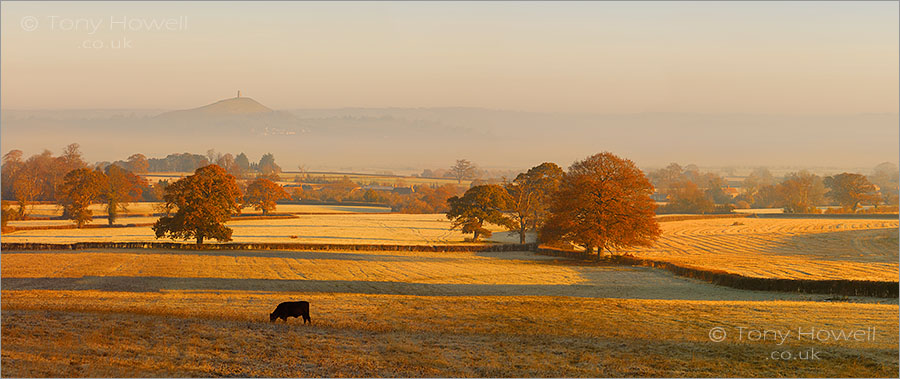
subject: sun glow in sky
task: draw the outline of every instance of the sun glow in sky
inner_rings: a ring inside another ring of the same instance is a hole
[[[898,111],[898,2],[576,2],[569,3],[513,2],[312,3],[308,2],[106,2],[86,3],[2,2],[2,108],[7,109],[190,108],[233,95],[237,89],[273,108],[396,107],[466,106],[532,111],[612,113],[657,112],[835,114]]]

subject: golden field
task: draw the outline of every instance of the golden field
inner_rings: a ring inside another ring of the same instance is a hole
[[[407,176],[350,173],[304,172],[305,173],[286,171],[279,175],[282,180],[277,183],[282,184],[297,184],[295,178],[300,178],[302,182],[307,183],[311,180],[316,181],[316,183],[338,181],[346,178],[360,185],[372,185],[406,187],[420,185],[439,186],[448,184],[469,188],[472,181],[467,179],[460,182],[453,178],[430,178]],[[194,173],[192,172],[157,172],[140,175],[151,183],[162,180],[171,182]]]
[[[855,298],[853,303],[826,303],[827,296],[745,291],[709,285],[648,268],[595,265],[541,256],[528,252],[492,253],[304,252],[262,251],[87,250],[83,251],[11,252],[2,253],[2,371],[5,376],[846,376],[893,376],[897,373],[898,314],[897,299]],[[752,341],[740,336],[737,327],[788,331],[800,328],[853,331],[874,328],[874,338],[862,341],[793,339]],[[313,326],[303,326],[297,319],[271,324],[266,316],[280,301],[310,300]],[[820,360],[772,360],[772,354],[787,351],[797,355],[811,348],[820,351]],[[718,326],[730,332],[723,342],[710,341],[709,331]]]
[[[276,212],[301,214],[306,213],[333,213],[337,214],[358,213],[387,213],[392,212],[390,208],[374,206],[326,205],[302,204],[278,204]],[[128,205],[126,211],[120,213],[121,216],[148,216],[162,212],[159,208],[161,203],[153,202],[136,202]],[[32,217],[58,217],[62,215],[62,210],[60,206],[53,204],[31,204],[26,206],[27,214]],[[18,225],[22,226],[31,225],[38,221],[54,221],[64,224],[72,224],[72,220],[33,220],[31,221],[11,221],[10,225]],[[106,216],[105,204],[92,204],[89,208],[95,216]],[[135,223],[131,217],[122,217],[116,223],[120,224]],[[261,214],[250,207],[242,209],[242,214]],[[106,218],[94,220],[94,223],[106,223]],[[18,209],[18,204],[11,203],[11,208]]]
[[[898,372],[898,300],[739,290],[678,277],[664,270],[565,260],[527,252],[451,253],[355,251],[344,252],[106,249],[69,251],[4,251],[0,258],[2,285],[2,372],[4,376],[495,376],[539,377],[558,376],[758,376],[895,377]],[[897,220],[768,219],[739,218],[661,222],[663,234],[657,246],[629,252],[642,257],[759,276],[813,278],[888,278],[897,276]],[[231,221],[235,241],[416,244],[461,243],[466,236],[451,230],[444,215],[363,214],[325,214],[278,220]],[[116,228],[20,231],[2,236],[4,242],[155,241],[149,226]],[[304,326],[297,319],[271,324],[267,316],[280,301],[310,300],[313,324]],[[814,329],[832,332],[872,331],[872,337],[861,340],[796,338],[797,331]],[[751,340],[744,330],[793,332],[795,338]],[[719,327],[728,334],[721,343],[710,340],[710,330]],[[495,233],[495,240],[514,241],[511,233]]]
[[[52,292],[30,294],[40,298],[38,309],[5,298],[17,295],[4,293],[2,371],[5,376],[252,376],[275,377],[339,376],[365,377],[418,376],[554,377],[689,376],[748,376],[895,377],[897,372],[897,306],[782,302],[714,302],[521,297],[442,297],[375,295],[177,293],[141,294]],[[770,330],[792,330],[796,327],[855,330],[874,328],[875,342],[826,342],[798,340],[785,343],[741,341],[736,334],[722,343],[710,342],[708,330],[723,326],[734,334],[737,326]],[[294,319],[273,324],[263,320],[274,304],[285,299],[306,299],[311,301],[313,325],[304,327]],[[819,352],[814,359],[772,360],[786,351],[798,358],[811,349]]]
[[[467,237],[459,231],[450,229],[450,223],[443,214],[317,214],[313,215],[300,215],[296,218],[265,220],[240,220],[227,223],[234,231],[232,239],[236,242],[298,242],[321,243],[393,244],[410,245],[438,243],[461,243]],[[24,230],[2,235],[5,242],[50,242],[63,243],[83,241],[171,241],[167,239],[157,239],[150,226],[106,229]],[[121,223],[153,222],[158,218],[135,217],[121,219]],[[25,221],[12,226],[22,226],[41,221]],[[511,238],[505,235],[497,235],[504,241]],[[502,228],[493,227],[494,231],[502,231]]]
[[[898,250],[898,220],[852,219],[772,219],[740,218],[691,220],[659,223],[663,234],[654,246],[628,251],[638,257],[671,262],[706,269],[720,270],[753,277],[796,279],[846,279],[892,281],[898,281]]]
[[[222,250],[202,251],[178,250],[90,250],[71,251],[5,251],[2,255],[3,290],[83,290],[128,291],[241,290],[465,296],[511,296],[515,295],[698,300],[821,300],[830,296],[738,290],[710,285],[674,276],[665,271],[642,267],[587,264],[524,252],[458,253],[391,252],[321,252],[253,250],[245,251]]]
[[[867,219],[788,219],[721,218],[661,222],[662,235],[654,246],[623,251],[642,258],[671,262],[704,269],[722,270],[747,276],[795,279],[844,279],[898,281],[898,265],[898,221]],[[233,221],[227,224],[234,230],[234,242],[300,242],[311,243],[416,245],[427,244],[461,244],[469,236],[450,228],[450,223],[443,214],[375,214],[344,213],[303,215],[289,219]],[[27,242],[66,243],[84,241],[171,241],[167,239],[157,239],[149,226],[106,229],[24,230],[2,235],[5,242]],[[495,233],[488,241],[510,243],[518,242],[517,235],[494,226],[489,226]],[[153,223],[156,217],[129,217],[120,219],[120,223]],[[40,221],[41,220],[12,222],[13,226],[38,225],[45,223],[70,223],[62,220]],[[336,212],[349,209],[329,208]],[[99,224],[106,220],[94,220]]]

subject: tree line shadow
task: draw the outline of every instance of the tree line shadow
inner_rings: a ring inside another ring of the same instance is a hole
[[[576,284],[481,284],[425,283],[349,280],[244,279],[227,278],[104,276],[87,276],[76,278],[22,278],[14,277],[2,279],[2,291],[39,290],[83,291],[87,290],[142,293],[172,291],[240,291],[263,292],[303,292],[404,295],[417,296],[553,296],[601,298],[686,300],[771,300],[777,298],[796,298],[796,295],[779,294],[757,291],[736,290],[676,277],[664,271],[648,269],[600,272],[589,276],[587,282]],[[609,274],[619,274],[615,278]]]

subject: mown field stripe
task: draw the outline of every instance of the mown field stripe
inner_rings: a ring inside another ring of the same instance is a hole
[[[624,255],[609,257],[612,262],[631,265],[659,268],[669,271],[676,275],[704,281],[714,284],[738,289],[767,291],[811,293],[850,296],[863,296],[887,298],[897,298],[900,294],[900,282],[837,279],[831,280],[791,279],[751,277],[719,270],[709,270],[675,264],[670,262],[651,260]],[[562,250],[543,247],[538,247],[535,253],[552,256],[559,256],[588,261],[596,260],[596,256],[579,251]]]

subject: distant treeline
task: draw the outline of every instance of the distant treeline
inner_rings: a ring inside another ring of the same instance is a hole
[[[675,163],[661,169],[650,172],[648,177],[655,188],[655,200],[666,203],[658,208],[657,213],[728,213],[735,209],[766,208],[782,208],[785,213],[818,213],[821,206],[838,206],[828,213],[846,213],[869,212],[873,210],[861,210],[861,206],[879,206],[873,211],[884,212],[897,212],[900,174],[896,165],[885,162],[875,167],[872,174],[868,176],[856,173],[844,173],[823,177],[804,171],[790,173],[781,178],[776,178],[765,168],[757,168],[739,185],[731,188],[721,176],[707,172],[701,172],[694,164],[683,167]]]
[[[281,167],[275,163],[274,155],[270,153],[264,154],[259,162],[251,162],[245,153],[239,153],[236,157],[230,153],[223,154],[211,149],[205,155],[189,153],[171,154],[163,158],[148,158],[141,154],[134,154],[127,159],[113,162],[97,162],[96,166],[103,168],[109,165],[117,165],[136,173],[155,172],[192,172],[199,168],[215,163],[238,178],[246,174],[259,173],[265,175],[281,173]]]
[[[259,162],[249,162],[244,152],[235,156],[208,151],[206,155],[186,153],[169,155],[164,158],[147,158],[141,154],[134,154],[125,160],[90,164],[84,160],[78,144],[69,144],[59,157],[46,150],[25,159],[21,150],[12,150],[3,156],[2,177],[3,221],[28,218],[29,205],[40,203],[58,204],[64,208],[64,217],[70,217],[68,205],[74,205],[74,209],[84,208],[72,203],[80,200],[68,195],[86,190],[97,202],[111,204],[111,214],[124,209],[130,201],[162,201],[167,187],[171,184],[169,180],[147,181],[138,176],[151,172],[190,172],[213,162],[235,178],[238,189],[245,196],[244,205],[258,207],[264,201],[263,213],[274,210],[276,201],[295,201],[389,205],[394,212],[411,213],[438,213],[447,211],[447,199],[460,193],[461,189],[454,185],[435,186],[423,185],[399,188],[372,186],[365,187],[346,178],[310,185],[283,188],[275,183],[280,180],[281,167],[275,163],[274,154],[264,154]],[[10,200],[18,203],[17,210],[9,207]],[[91,217],[78,217],[90,223]],[[272,193],[280,193],[277,198],[272,198]],[[260,183],[270,187],[260,189]],[[294,179],[301,180],[300,174]]]
[[[133,154],[125,160],[90,164],[84,160],[78,144],[74,143],[67,146],[59,157],[47,150],[26,159],[21,150],[12,150],[3,155],[2,172],[2,199],[22,202],[30,204],[38,201],[53,202],[58,201],[57,190],[67,173],[77,169],[90,168],[105,170],[114,165],[139,175],[151,172],[192,172],[211,163],[215,163],[236,177],[241,178],[257,175],[276,175],[281,172],[281,167],[277,165],[273,154],[264,154],[259,162],[250,162],[244,152],[234,156],[230,154],[221,154],[211,150],[205,155],[187,153],[171,154],[163,158],[148,158],[142,154]],[[164,187],[164,183],[148,183],[143,185],[141,193],[135,200],[152,201],[160,201],[160,192],[158,186]]]

